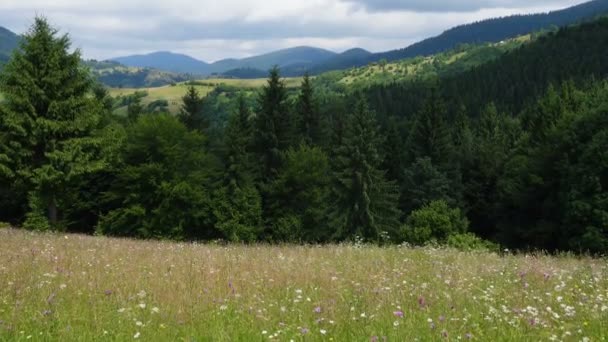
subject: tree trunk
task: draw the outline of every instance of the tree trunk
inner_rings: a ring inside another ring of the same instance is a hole
[[[50,223],[52,227],[56,226],[56,225],[58,221],[58,210],[56,202],[54,198],[52,199],[51,199],[48,205],[48,218]]]

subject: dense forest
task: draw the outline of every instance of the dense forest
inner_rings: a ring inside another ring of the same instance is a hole
[[[608,83],[606,79],[608,19],[563,29],[525,45],[483,65],[458,74],[354,89],[330,84],[323,78],[305,77],[299,89],[287,89],[277,67],[269,72],[267,84],[258,92],[215,91],[202,99],[193,86],[185,96],[178,116],[149,111],[136,101],[130,104],[127,117],[112,114],[114,101],[81,65],[79,50],[71,53],[69,37],[60,35],[46,20],[38,18],[0,75],[0,90],[6,98],[0,105],[0,220],[35,230],[58,230],[144,238],[312,243],[338,242],[348,240],[419,245],[436,243],[468,248],[507,248],[605,253],[608,249]]]

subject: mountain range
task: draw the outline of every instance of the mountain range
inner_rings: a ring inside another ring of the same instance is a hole
[[[211,63],[200,61],[186,55],[169,52],[156,52],[144,55],[137,55],[113,58],[111,60],[128,66],[141,67],[148,67],[180,73],[185,73],[202,76],[224,73],[232,70],[247,69],[261,70],[265,73],[269,69],[276,65],[284,69],[291,69],[303,72],[338,55],[334,52],[327,50],[313,47],[301,46],[276,51],[261,55],[242,59],[226,59]]]
[[[438,36],[426,39],[405,48],[378,53],[374,53],[358,48],[339,53],[317,48],[304,46],[277,51],[244,59],[226,59],[211,64],[183,55],[166,52],[159,52],[143,55],[113,58],[112,60],[129,66],[150,67],[175,72],[187,73],[204,76],[214,74],[222,74],[231,76],[248,75],[255,77],[266,74],[268,69],[275,65],[279,66],[284,76],[298,76],[306,72],[313,74],[362,66],[383,60],[394,61],[419,56],[426,56],[450,50],[462,44],[495,43],[513,37],[537,31],[551,29],[593,19],[608,12],[608,0],[594,0],[579,5],[551,12],[529,15],[518,15],[491,19],[455,27],[444,32]]]
[[[305,73],[318,74],[333,70],[342,70],[363,66],[385,60],[389,62],[419,56],[426,56],[447,51],[464,44],[495,43],[527,33],[553,29],[589,20],[608,13],[608,0],[595,0],[572,7],[547,13],[528,15],[520,15],[491,19],[459,26],[448,30],[438,36],[429,38],[405,48],[379,53],[372,53],[360,48],[355,48],[339,53],[320,48],[304,46],[285,49],[242,59],[225,59],[210,64],[186,55],[164,51],[147,54],[113,58],[101,66],[96,66],[94,61],[88,62],[91,68],[104,76],[101,80],[112,86],[141,86],[166,82],[171,83],[194,76],[202,76],[219,75],[237,78],[258,78],[267,75],[267,70],[276,65],[280,67],[284,76],[299,76]],[[7,61],[12,50],[18,46],[19,36],[0,26],[0,65]],[[120,80],[124,76],[129,80]]]

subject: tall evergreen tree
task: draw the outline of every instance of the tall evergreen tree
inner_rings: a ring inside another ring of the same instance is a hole
[[[263,182],[267,182],[273,179],[281,166],[282,154],[289,146],[290,138],[289,120],[287,102],[287,93],[285,85],[281,79],[279,69],[275,66],[270,72],[267,84],[262,90],[259,96],[258,101],[259,109],[256,120],[255,143],[255,149],[259,157],[262,164],[260,177]]]
[[[417,113],[410,137],[409,145],[411,149],[411,154],[412,160],[427,157],[431,159],[432,163],[442,169],[447,168],[452,158],[452,146],[450,134],[445,118],[447,114],[444,102],[440,97],[435,89],[432,89],[428,98],[422,110]]]
[[[182,103],[179,115],[178,116],[179,120],[190,130],[198,130],[205,133],[209,127],[209,123],[204,114],[203,109],[203,100],[194,85],[190,85],[187,90],[186,94],[182,98]]]
[[[314,96],[314,90],[309,75],[305,74],[301,87],[296,106],[298,117],[297,123],[298,127],[298,135],[301,137],[302,141],[310,145],[319,145],[322,135],[320,121],[319,109]]]
[[[0,158],[1,168],[20,186],[20,190],[29,194],[29,213],[26,225],[35,228],[46,228],[57,225],[61,217],[61,198],[66,185],[82,175],[101,168],[105,165],[98,153],[103,144],[102,140],[91,135],[100,122],[102,107],[92,94],[93,83],[87,71],[80,64],[81,56],[79,50],[70,53],[71,45],[68,35],[59,36],[57,31],[44,18],[38,17],[25,35],[19,48],[5,67],[0,80],[0,89],[6,96],[0,119],[0,139],[4,142]]]
[[[358,235],[371,240],[378,240],[385,232],[393,236],[398,229],[400,213],[397,207],[399,192],[395,183],[387,181],[385,172],[379,169],[383,161],[380,151],[384,139],[379,133],[379,128],[373,113],[368,108],[366,103],[361,100],[356,105],[354,112],[348,119],[342,145],[338,147],[336,154],[335,187],[332,214],[332,223],[337,229],[335,237],[339,239],[347,239]]]

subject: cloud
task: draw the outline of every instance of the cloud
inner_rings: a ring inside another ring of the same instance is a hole
[[[393,11],[398,10],[403,11],[426,12],[467,12],[495,8],[523,8],[532,6],[537,7],[542,7],[546,6],[553,7],[560,7],[572,5],[573,1],[559,0],[534,0],[533,4],[528,0],[467,0],[463,1],[453,0],[342,0],[345,2],[355,4],[371,11]]]
[[[230,57],[243,57],[297,45],[312,45],[339,51],[354,47],[362,47],[372,51],[381,51],[404,47],[418,40],[435,35],[453,26],[482,19],[519,13],[529,13],[565,7],[579,3],[584,0],[535,0],[533,5],[523,0],[413,0],[409,1],[387,0],[160,0],[56,0],[0,0],[0,25],[21,33],[27,30],[35,15],[44,15],[63,32],[69,32],[75,46],[82,49],[85,57],[101,59],[130,54],[166,50],[190,54],[197,58],[209,61]]]

